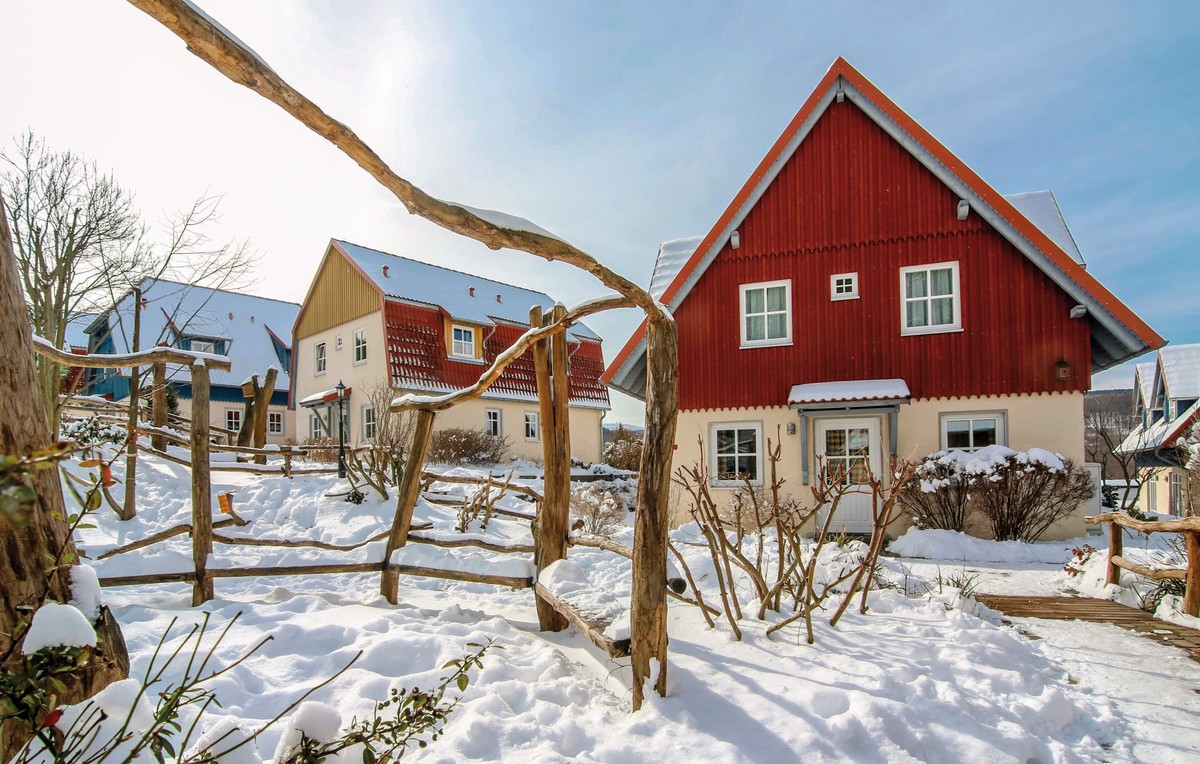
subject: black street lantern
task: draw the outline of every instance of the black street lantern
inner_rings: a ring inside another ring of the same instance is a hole
[[[345,478],[347,473],[345,452],[344,411],[346,386],[340,380],[336,387],[338,407],[338,478]]]

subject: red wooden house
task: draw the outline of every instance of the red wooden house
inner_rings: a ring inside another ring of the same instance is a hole
[[[783,443],[783,471],[793,489],[810,481],[817,456],[851,467],[865,463],[880,471],[886,453],[915,458],[947,447],[976,448],[996,442],[1020,449],[1043,447],[1083,462],[1083,397],[1093,373],[1160,346],[1163,340],[1088,273],[1052,195],[1047,192],[1006,197],[994,190],[843,59],[838,59],[705,237],[662,245],[651,288],[673,311],[679,326],[681,396],[676,463],[707,462],[716,487],[731,487],[738,472],[763,482],[766,438]],[[616,388],[640,397],[645,387],[645,326],[629,339],[604,376]],[[840,510],[848,531],[870,530],[866,499]],[[1072,536],[1081,525],[1054,531]]]

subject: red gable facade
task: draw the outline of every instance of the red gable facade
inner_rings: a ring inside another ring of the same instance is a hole
[[[992,444],[1044,448],[1083,461],[1082,400],[1093,372],[1162,345],[1162,339],[1092,277],[1075,257],[969,169],[845,61],[838,60],[694,252],[674,266],[664,245],[651,289],[672,309],[679,328],[680,415],[676,459],[692,462],[697,438],[715,490],[736,488],[742,475],[764,482],[766,439],[784,446],[782,468],[794,486],[810,483],[816,461],[859,460],[879,473],[889,452],[912,458],[945,448],[975,449]],[[639,397],[645,392],[644,325],[628,342],[604,375],[611,385]],[[848,531],[869,531],[869,497],[858,497],[841,511]],[[1083,531],[1081,522],[1051,530],[1064,537]]]

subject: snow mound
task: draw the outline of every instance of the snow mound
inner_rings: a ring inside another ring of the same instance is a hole
[[[1054,542],[997,541],[978,538],[956,531],[933,529],[919,529],[914,527],[888,545],[888,550],[903,557],[933,559],[960,562],[991,562],[1065,564],[1071,555],[1071,549],[1087,542],[1083,539]]]
[[[50,602],[38,609],[26,634],[22,648],[24,655],[32,655],[43,648],[60,646],[73,647],[95,647],[97,643],[97,635],[91,624],[79,609],[73,606]]]

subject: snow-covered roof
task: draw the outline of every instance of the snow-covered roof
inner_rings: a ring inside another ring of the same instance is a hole
[[[793,386],[789,392],[788,403],[793,406],[809,404],[851,402],[887,402],[908,401],[911,392],[903,379],[874,379],[802,384]]]
[[[202,287],[165,280],[148,279],[142,283],[144,306],[141,312],[140,349],[146,349],[158,344],[178,345],[176,330],[184,336],[227,341],[226,354],[232,365],[230,372],[212,372],[211,384],[236,386],[252,374],[263,375],[271,365],[280,369],[275,385],[276,390],[289,390],[289,369],[283,368],[271,337],[273,332],[285,346],[291,347],[291,331],[299,309],[298,304],[233,292]],[[130,291],[107,316],[115,353],[129,353],[133,330],[133,299]],[[92,326],[92,334],[102,331],[100,327]]]
[[[1145,363],[1135,365],[1135,388],[1140,396],[1140,405],[1147,407],[1151,405],[1156,368],[1156,363]]]
[[[648,292],[657,299],[661,298],[667,287],[703,240],[703,236],[678,239],[664,242],[660,246]]]
[[[1155,421],[1147,427],[1137,426],[1114,451],[1119,454],[1127,454],[1141,452],[1152,452],[1161,448],[1174,446],[1176,440],[1192,426],[1200,415],[1200,400],[1172,419],[1161,418]]]
[[[1087,265],[1071,233],[1054,195],[1050,190],[1004,195],[1006,199],[1023,215],[1043,232],[1069,256],[1080,265]]]
[[[1200,398],[1200,344],[1172,345],[1159,349],[1158,358],[1168,395],[1172,400]]]
[[[556,303],[546,294],[459,271],[398,256],[335,239],[334,244],[342,250],[380,290],[387,297],[440,307],[454,319],[490,327],[498,320],[528,326],[530,307],[538,305],[547,311]],[[571,336],[597,340],[601,339],[584,324],[578,322],[568,332]]]

